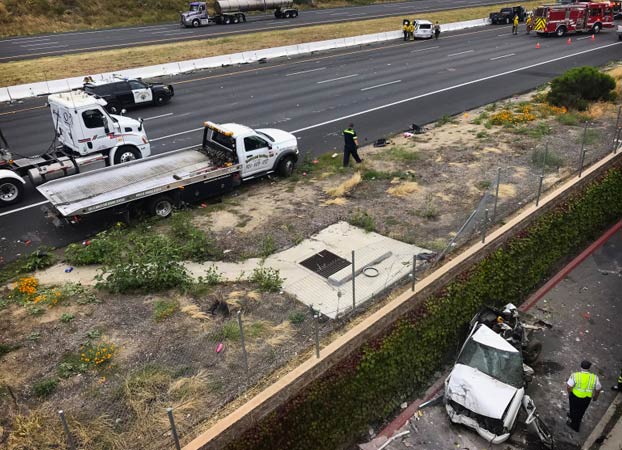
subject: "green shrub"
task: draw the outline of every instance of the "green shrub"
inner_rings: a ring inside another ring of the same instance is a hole
[[[288,318],[288,319],[292,324],[297,325],[302,324],[306,319],[306,314],[302,312],[294,312],[296,313],[291,313]]]
[[[519,304],[554,271],[561,260],[575,253],[622,216],[622,171],[615,169],[570,198],[563,204],[535,220],[531,225],[483,260],[458,276],[440,292],[422,302],[382,334],[349,355],[293,398],[260,421],[235,441],[226,446],[223,450],[270,450],[278,447],[293,450],[307,450],[310,441],[314,443],[314,450],[329,450],[352,447],[366,435],[370,423],[381,423],[391,414],[400,410],[400,404],[425,389],[445,362],[450,361],[464,339],[469,321],[482,305],[500,306],[508,302]]]
[[[199,282],[207,284],[209,286],[214,286],[219,284],[224,281],[224,277],[222,273],[218,272],[216,265],[211,265],[205,272],[205,276],[199,278]]]
[[[38,397],[43,398],[47,397],[53,393],[56,389],[58,385],[58,379],[54,378],[44,379],[38,381],[34,383],[33,388],[33,393]]]
[[[20,269],[24,272],[31,272],[49,267],[55,262],[55,258],[53,252],[52,254],[53,249],[49,247],[42,246],[29,255],[25,256],[23,262]]]
[[[561,124],[569,126],[576,126],[581,125],[589,119],[586,115],[580,113],[574,112],[568,112],[557,116],[557,119]]]
[[[191,215],[187,212],[177,212],[170,218],[171,226],[171,236],[174,242],[178,247],[180,252],[181,258],[200,262],[215,257],[220,257],[222,253],[217,247],[214,241],[208,237],[205,233],[195,227],[191,221]]]
[[[277,250],[277,246],[274,238],[270,235],[266,235],[262,240],[261,244],[260,255],[264,259],[271,255]]]
[[[157,300],[154,304],[154,318],[156,322],[160,322],[170,317],[177,311],[178,307],[178,303],[173,300],[168,301],[166,300]]]
[[[348,220],[351,225],[363,228],[367,232],[371,232],[375,231],[375,223],[373,218],[365,211],[361,211],[359,210],[352,214]]]
[[[545,158],[545,154],[544,150],[540,149],[535,149],[532,153],[532,164],[537,167],[542,167],[556,169],[563,166],[564,162],[563,158],[553,151],[549,149],[546,153],[546,161]]]
[[[64,323],[68,323],[72,322],[75,318],[75,315],[71,313],[63,313],[60,318],[59,320]]]
[[[122,232],[116,228],[111,230],[102,232],[96,235],[93,239],[84,241],[83,243],[71,243],[65,250],[65,260],[70,264],[77,266],[99,264],[103,264],[108,261],[112,261],[119,257],[121,252],[118,244],[122,242],[123,238]]]
[[[587,109],[589,102],[601,100],[609,101],[615,98],[614,90],[616,86],[615,79],[609,75],[601,72],[594,67],[588,66],[572,68],[562,75],[556,78],[551,81],[551,88],[547,95],[547,101],[552,104],[558,106],[563,106],[569,109],[576,109],[581,111]]]
[[[261,290],[267,292],[278,292],[281,288],[283,284],[284,280],[280,276],[280,272],[278,269],[268,268],[261,266],[254,269],[249,279],[250,281],[258,284],[260,289]]]
[[[6,354],[19,348],[19,346],[15,345],[4,344],[0,344],[0,358],[1,358]]]

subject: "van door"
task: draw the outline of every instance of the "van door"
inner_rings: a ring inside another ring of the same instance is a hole
[[[131,80],[129,83],[130,89],[133,95],[133,100],[135,104],[139,104],[153,101],[153,97],[151,89],[145,84],[139,81],[135,80]]]
[[[243,172],[244,178],[270,169],[270,157],[269,153],[271,149],[271,145],[265,140],[259,136],[254,135],[242,138],[239,139],[243,140],[241,149],[244,151],[244,165]]]

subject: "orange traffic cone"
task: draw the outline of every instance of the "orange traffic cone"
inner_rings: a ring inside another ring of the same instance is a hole
[[[595,36],[596,35],[592,34],[591,39],[593,42],[595,40]]]
[[[569,45],[571,45],[571,38],[568,38],[567,43]]]
[[[539,42],[537,42],[535,48],[538,49],[540,48],[540,46]]]

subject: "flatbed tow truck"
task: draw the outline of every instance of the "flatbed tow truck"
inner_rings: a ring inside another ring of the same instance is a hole
[[[277,129],[262,129],[254,130],[245,126],[231,123],[220,125],[208,121],[204,123],[203,140],[202,144],[194,148],[178,150],[123,164],[48,182],[36,188],[52,205],[48,213],[59,219],[74,223],[79,221],[81,216],[105,210],[117,213],[127,214],[135,207],[146,209],[148,213],[161,217],[167,217],[176,206],[223,194],[246,180],[275,172],[284,177],[291,175],[298,157],[297,140],[292,134]]]

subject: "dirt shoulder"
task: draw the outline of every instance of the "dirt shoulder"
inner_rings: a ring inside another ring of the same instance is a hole
[[[217,278],[214,273],[183,290],[174,289],[156,294],[114,294],[58,279],[56,285],[38,286],[35,281],[4,287],[0,294],[0,406],[6,413],[0,419],[0,442],[9,449],[63,447],[65,440],[56,411],[63,408],[68,416],[70,427],[84,449],[171,448],[165,408],[172,405],[183,442],[189,441],[201,429],[243,401],[313,350],[313,325],[310,309],[277,289],[271,292],[244,278],[229,283]],[[209,236],[210,248],[196,254],[204,260],[242,261],[252,257],[263,257],[294,245],[341,219],[365,229],[436,251],[443,251],[487,192],[493,189],[499,166],[502,170],[496,223],[500,223],[535,197],[544,159],[544,184],[545,190],[576,171],[584,134],[587,164],[608,152],[617,112],[616,104],[595,104],[586,114],[570,113],[539,103],[541,93],[533,92],[440,121],[422,135],[396,135],[386,147],[360,149],[365,163],[351,168],[341,168],[341,155],[324,155],[316,160],[304,158],[292,179],[263,179],[225,197],[221,203],[200,205],[181,214],[185,225],[192,224],[193,236]],[[175,234],[175,220],[145,223],[118,234],[114,245],[130,248],[138,233],[148,240]],[[323,340],[343,331],[361,316],[338,321],[322,321],[319,328]],[[236,313],[242,309],[250,371],[245,372]],[[456,242],[462,244],[472,235],[462,234]],[[388,299],[378,299],[371,311]],[[622,68],[613,72],[620,81]],[[586,133],[583,120],[590,120]]]

